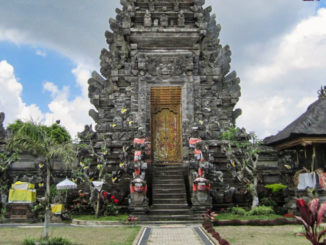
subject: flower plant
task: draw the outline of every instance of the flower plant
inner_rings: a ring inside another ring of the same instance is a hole
[[[301,222],[304,226],[305,230],[305,237],[314,245],[326,245],[326,239],[322,240],[321,242],[322,237],[326,234],[326,229],[324,229],[320,230],[319,227],[323,220],[324,215],[326,210],[326,202],[325,202],[320,205],[319,199],[316,198],[312,200],[308,205],[303,199],[299,198],[296,203],[297,206],[300,212],[300,218],[299,216],[295,216],[295,218]]]
[[[219,233],[215,231],[215,230],[213,227],[212,221],[214,221],[214,220],[217,215],[217,214],[213,212],[209,209],[208,208],[207,212],[203,213],[202,216],[203,220],[203,224],[202,224],[204,229],[208,232],[218,241],[220,245],[230,245],[230,243],[221,237]]]
[[[115,195],[112,195],[105,191],[102,192],[102,193],[104,214],[107,216],[113,215],[114,216],[119,214],[119,210],[117,206],[117,205],[119,202],[119,201]]]

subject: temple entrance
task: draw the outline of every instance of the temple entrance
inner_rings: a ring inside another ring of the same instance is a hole
[[[152,156],[154,163],[167,164],[180,163],[182,159],[181,148],[181,100],[181,87],[153,87],[151,90],[151,110]]]

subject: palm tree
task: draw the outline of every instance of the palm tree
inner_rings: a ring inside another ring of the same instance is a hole
[[[44,225],[43,238],[48,240],[49,236],[50,200],[50,186],[51,170],[51,166],[55,160],[61,160],[68,164],[74,162],[76,158],[76,152],[71,142],[69,141],[61,142],[60,144],[49,134],[44,126],[37,124],[33,122],[26,122],[11,136],[8,142],[8,147],[12,150],[19,153],[26,152],[30,153],[36,156],[42,157],[46,166],[47,171],[46,178],[46,189],[45,200],[46,208],[44,220]]]

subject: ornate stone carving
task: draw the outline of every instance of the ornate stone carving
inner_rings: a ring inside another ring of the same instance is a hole
[[[138,57],[138,68],[143,70],[153,76],[168,75],[180,75],[193,70],[193,61],[191,55],[181,55],[177,56],[173,55],[150,55],[146,56]]]
[[[146,11],[146,12],[144,16],[144,26],[147,27],[151,27],[152,25],[152,21],[150,12],[147,10]]]
[[[180,27],[184,27],[185,25],[185,18],[183,10],[182,9],[178,15],[178,26]]]
[[[160,17],[160,25],[163,27],[168,27],[169,26],[168,15],[166,14],[162,14]]]

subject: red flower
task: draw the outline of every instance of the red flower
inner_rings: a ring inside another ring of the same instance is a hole
[[[105,196],[107,199],[108,194],[109,193],[104,191],[102,194],[104,198]]]
[[[287,218],[291,218],[296,217],[292,214],[287,213],[283,215],[285,216],[283,217]]]
[[[113,200],[115,204],[116,204],[120,201],[117,199],[115,199]]]
[[[111,197],[111,201],[112,200],[116,198],[113,194]]]

